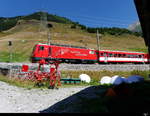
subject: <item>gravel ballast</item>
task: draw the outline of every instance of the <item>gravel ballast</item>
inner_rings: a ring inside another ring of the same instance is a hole
[[[77,86],[65,88],[59,88],[58,90],[54,89],[55,90],[47,89],[33,89],[29,90],[24,88],[21,88],[7,84],[8,83],[2,82],[0,80],[0,113],[38,113],[57,103],[58,102],[62,101],[62,100],[67,98],[72,95],[77,93],[82,90],[83,90],[88,87],[86,86]]]

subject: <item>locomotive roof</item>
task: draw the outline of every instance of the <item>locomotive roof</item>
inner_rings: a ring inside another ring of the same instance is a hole
[[[49,44],[51,45],[59,46],[63,47],[67,47],[78,48],[87,49],[89,48],[76,46],[68,45],[56,44]],[[37,45],[48,45],[48,44],[40,43]]]
[[[66,47],[79,48],[85,49],[89,49],[90,48],[82,47],[81,47],[69,45],[55,44],[49,44],[52,45]],[[122,51],[108,50],[99,50],[102,51],[115,52],[121,52],[134,53],[145,53],[143,52],[138,52],[130,51],[132,52],[128,51]],[[40,44],[36,44],[39,45],[49,45],[45,43],[38,43]],[[90,49],[93,50],[95,49]]]

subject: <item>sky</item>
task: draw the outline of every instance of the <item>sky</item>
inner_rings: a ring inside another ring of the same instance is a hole
[[[41,11],[45,11],[51,14],[56,14],[56,15],[65,17],[70,19],[81,24],[85,25],[89,27],[115,27],[128,28],[129,25],[134,23],[139,20],[133,0],[0,0],[0,17],[11,17],[15,16],[26,15],[36,12]]]

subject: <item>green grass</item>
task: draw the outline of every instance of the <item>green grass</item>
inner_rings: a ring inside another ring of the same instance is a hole
[[[6,82],[7,83],[11,85],[13,85],[19,87],[30,89],[34,88],[38,88],[35,86],[35,82],[30,81],[26,80],[16,79],[18,78],[13,78],[1,75],[0,76],[0,81]]]
[[[12,53],[12,57],[11,61],[10,60],[10,53],[8,52],[1,52],[0,57],[0,62],[24,62],[29,62],[30,58],[31,57],[23,53]]]
[[[148,49],[146,48],[129,48],[130,51],[141,52],[148,53]]]

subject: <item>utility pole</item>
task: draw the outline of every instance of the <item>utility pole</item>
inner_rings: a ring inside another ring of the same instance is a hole
[[[47,36],[47,40],[48,38],[47,43],[49,45],[50,45],[50,41],[51,39],[49,30],[48,25],[47,13],[45,11],[41,11],[41,16],[40,21],[41,19],[41,25],[42,29],[39,31],[43,31],[42,30],[46,32]]]
[[[9,47],[9,62],[13,61],[12,60],[12,41],[9,41],[8,45]]]
[[[100,42],[101,34],[99,34],[98,28],[97,30],[97,57],[98,63],[100,59],[99,60],[100,53],[99,55],[100,47]]]
[[[47,29],[48,31],[47,30],[48,38],[48,45],[52,44],[50,42],[50,38],[51,40],[49,29]]]
[[[12,61],[12,41],[8,41],[9,51],[9,63],[13,62]],[[11,78],[12,70],[12,68],[10,64],[9,71],[9,78]]]
[[[100,35],[98,29],[97,30],[97,48],[99,52],[100,50]]]

